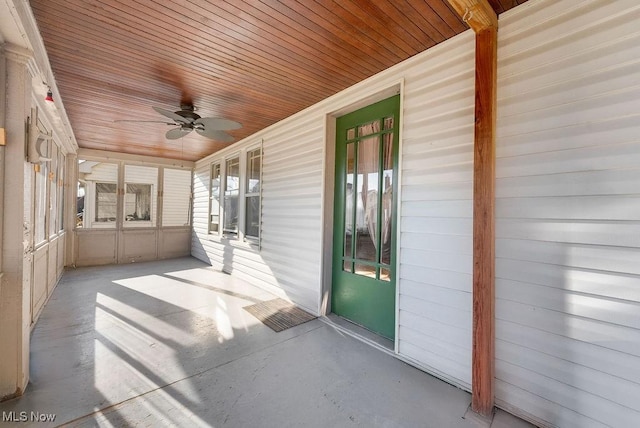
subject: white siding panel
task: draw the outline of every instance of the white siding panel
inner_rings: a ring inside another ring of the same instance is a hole
[[[163,199],[162,226],[188,226],[190,211],[191,185],[192,179],[190,170],[181,170],[164,168],[163,191]]]
[[[210,162],[197,163],[194,175],[194,238],[191,251],[194,256],[230,273],[288,299],[315,313],[319,312],[321,253],[322,174],[324,134],[324,116],[303,117],[283,128],[273,128],[263,136],[262,208],[261,213],[262,220],[260,249],[237,243],[221,240],[208,234],[208,187]]]
[[[499,405],[545,425],[565,427],[635,427],[640,419],[640,217],[640,118],[637,107],[640,96],[640,4],[625,0],[614,2],[533,0],[500,17],[498,107],[496,233],[496,398]]]
[[[398,352],[437,375],[468,389],[471,383],[471,293],[473,136],[474,110],[474,37],[470,31],[449,42],[446,49],[434,49],[419,69],[408,71],[405,84],[402,160],[402,194],[400,228],[400,247]]]

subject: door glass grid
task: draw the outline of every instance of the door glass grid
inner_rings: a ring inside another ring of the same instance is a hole
[[[347,130],[345,189],[343,270],[349,272],[385,281],[390,281],[390,257],[391,243],[393,168],[393,117],[387,117],[368,122]]]

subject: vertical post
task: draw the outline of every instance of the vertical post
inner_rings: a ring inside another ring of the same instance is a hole
[[[0,281],[0,401],[21,395],[29,379],[29,338],[31,319],[31,232],[32,228],[29,204],[33,199],[30,193],[32,165],[25,163],[25,123],[30,111],[31,76],[27,65],[33,54],[19,46],[6,44],[0,47],[0,71],[5,72],[1,79],[5,85],[4,96],[0,110],[7,133],[7,141],[3,151],[2,166],[0,164],[2,192],[2,238],[0,250],[1,264],[3,270]]]
[[[495,143],[497,88],[497,42],[498,20],[495,12],[487,0],[448,0],[463,21],[473,29],[476,35],[475,80],[475,124],[474,147],[473,280],[472,373],[472,410],[484,416],[491,416],[494,404],[495,354],[495,228]]]
[[[487,416],[491,414],[494,405],[495,351],[495,233],[494,229],[495,217],[495,149],[497,50],[497,27],[490,27],[477,33],[476,41],[475,102],[474,178],[473,257],[473,333],[472,378],[472,408],[475,412]]]

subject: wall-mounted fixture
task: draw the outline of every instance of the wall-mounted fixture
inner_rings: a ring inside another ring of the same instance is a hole
[[[52,92],[50,88],[49,88],[46,95],[45,100],[46,101],[51,102],[53,103],[54,101]]]

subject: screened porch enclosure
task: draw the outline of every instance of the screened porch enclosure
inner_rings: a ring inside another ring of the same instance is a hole
[[[191,226],[191,197],[192,175],[191,168],[174,165],[167,166],[160,162],[155,166],[148,166],[155,160],[139,158],[137,163],[130,160],[114,161],[114,155],[106,160],[81,158],[78,162],[78,172],[76,210],[76,265],[119,263],[159,259],[187,255],[190,247],[189,241]]]

